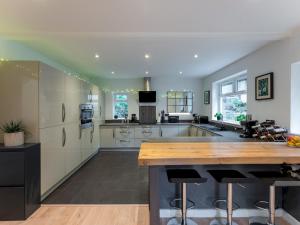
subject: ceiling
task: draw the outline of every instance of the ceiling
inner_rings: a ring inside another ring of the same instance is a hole
[[[65,65],[85,75],[118,78],[125,78],[151,76],[176,76],[199,77],[208,75],[241,58],[272,41],[281,39],[285,37],[300,25],[300,0],[162,0],[31,0],[2,0],[0,11],[0,35],[6,38],[20,41]],[[149,59],[144,58],[145,53],[150,55]],[[98,60],[94,57],[96,53],[100,56]],[[193,58],[196,53],[199,58]],[[150,74],[145,74],[146,70]]]

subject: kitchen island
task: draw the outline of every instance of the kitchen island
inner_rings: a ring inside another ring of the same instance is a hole
[[[247,142],[224,142],[221,138],[210,141],[206,137],[206,140],[195,142],[178,142],[168,141],[162,142],[162,140],[142,144],[141,146],[138,160],[141,166],[149,166],[150,198],[150,225],[155,225],[160,224],[160,208],[168,208],[168,201],[175,196],[175,191],[173,185],[168,184],[165,171],[165,167],[192,167],[199,171],[202,176],[206,177],[210,176],[205,172],[209,169],[219,169],[230,168],[237,169],[245,174],[251,170],[274,169],[278,170],[282,164],[300,164],[300,149],[287,147],[285,143],[269,143]],[[224,197],[224,187],[215,183],[213,180],[209,179],[207,183],[193,188],[188,195],[201,208],[209,208],[213,206],[209,203],[214,199],[219,198],[220,196]],[[265,199],[268,195],[267,187],[260,184],[251,184],[249,188],[245,190],[235,190],[234,194],[237,198],[238,204],[243,208],[250,208],[255,201]],[[291,208],[286,208],[296,219],[300,220],[300,210],[296,203],[300,201],[299,189],[296,193],[298,195],[294,195],[292,201],[294,202],[292,205],[287,193],[284,197],[281,188],[276,191],[277,202],[280,207],[284,207],[284,204]]]

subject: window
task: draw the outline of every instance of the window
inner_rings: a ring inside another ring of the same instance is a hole
[[[245,76],[242,76],[232,78],[231,76],[230,80],[227,80],[219,82],[219,91],[218,108],[217,106],[218,112],[222,113],[224,122],[232,123],[236,124],[240,122],[241,118],[244,118],[240,115],[247,115],[247,80]]]
[[[180,91],[170,91],[168,92],[167,93],[167,112],[170,113],[192,113],[193,111],[193,94],[192,92]]]
[[[114,94],[113,97],[113,110],[114,118],[123,119],[128,116],[128,98],[127,94]]]

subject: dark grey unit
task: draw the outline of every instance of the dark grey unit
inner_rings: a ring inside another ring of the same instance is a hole
[[[35,211],[40,207],[40,198],[41,194],[40,187],[41,182],[40,165],[40,144],[27,144],[17,147],[5,147],[0,144],[0,216],[0,220],[25,220]]]
[[[141,124],[155,124],[157,123],[156,118],[156,106],[140,106],[139,109],[139,119]]]

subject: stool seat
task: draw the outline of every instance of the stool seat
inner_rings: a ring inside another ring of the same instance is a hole
[[[254,177],[258,179],[262,182],[270,185],[273,184],[275,184],[279,182],[289,182],[300,181],[297,179],[292,177],[288,174],[281,173],[280,171],[251,171],[248,173],[254,176]]]
[[[217,182],[222,183],[252,183],[256,180],[255,179],[247,177],[238,171],[234,170],[208,170],[208,172]]]
[[[200,175],[196,170],[192,169],[168,169],[167,171],[168,181],[171,183],[205,183],[207,180],[207,178],[204,178],[200,176]]]

